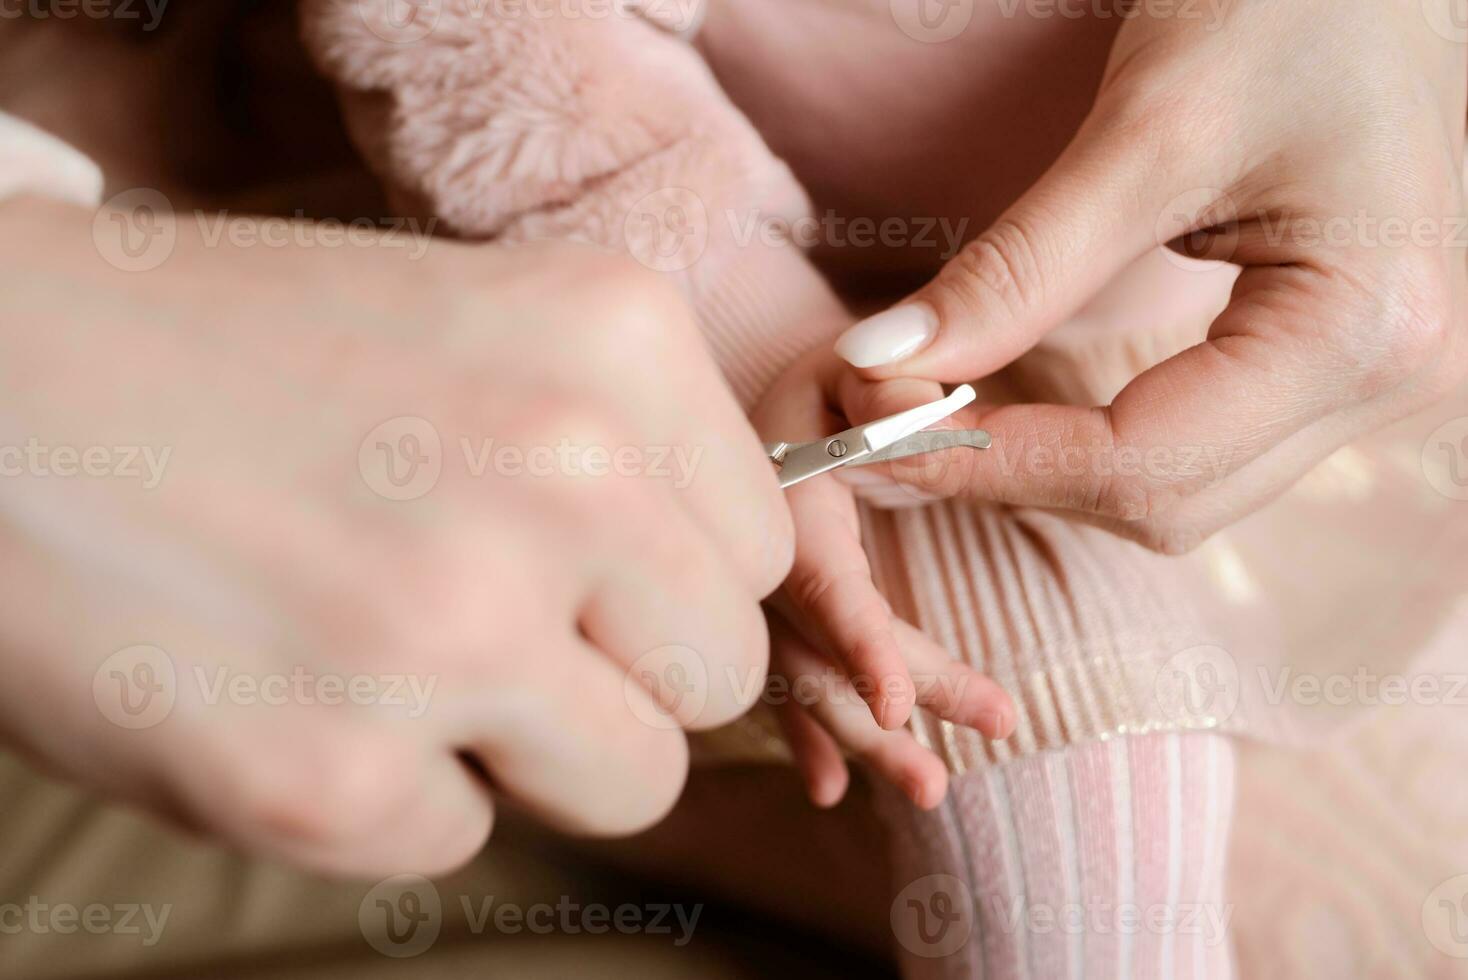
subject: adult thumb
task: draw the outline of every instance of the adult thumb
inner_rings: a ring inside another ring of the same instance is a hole
[[[1050,170],[985,232],[965,246],[927,286],[890,309],[852,326],[836,343],[837,354],[873,380],[905,376],[955,383],[985,376],[1017,358],[1079,309],[1126,266],[1146,252],[1191,228],[1172,229],[1161,216],[1169,196],[1155,174],[1157,154],[1139,140],[1093,116]]]

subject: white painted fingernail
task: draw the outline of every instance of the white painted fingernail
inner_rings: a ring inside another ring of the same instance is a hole
[[[926,346],[937,335],[939,323],[936,311],[926,303],[917,302],[897,306],[862,321],[847,330],[835,344],[836,353],[857,368],[867,368],[892,364],[911,356]]]

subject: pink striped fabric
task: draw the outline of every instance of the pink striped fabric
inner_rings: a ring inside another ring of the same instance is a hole
[[[893,792],[881,800],[894,836],[893,927],[905,977],[1001,980],[1218,980],[1234,976],[1227,929],[1233,913],[1224,896],[1224,858],[1234,791],[1234,748],[1227,738],[1213,734],[1168,732],[1118,738],[1034,754],[976,770],[955,779],[947,803],[935,813],[921,813]]]

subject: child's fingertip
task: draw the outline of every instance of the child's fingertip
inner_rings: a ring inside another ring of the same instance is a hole
[[[910,786],[908,795],[919,809],[926,811],[930,811],[940,806],[946,796],[947,788],[947,781],[946,777],[919,779]]]
[[[869,703],[878,726],[886,731],[899,730],[907,724],[911,717],[912,705],[908,702],[883,695],[875,698]]]
[[[878,687],[869,703],[879,727],[888,731],[898,730],[909,723],[917,698],[917,692],[911,679],[903,672],[893,674],[885,678]]]
[[[808,795],[813,805],[819,809],[828,810],[834,808],[843,800],[849,785],[849,779],[846,774],[833,773],[825,776],[814,777],[809,781],[807,787]]]
[[[997,710],[985,714],[981,730],[986,736],[995,741],[1003,740],[1012,735],[1016,725],[1016,721],[1012,713],[1002,710]]]

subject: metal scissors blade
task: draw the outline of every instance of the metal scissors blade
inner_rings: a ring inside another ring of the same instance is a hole
[[[884,457],[890,459],[932,450],[913,446],[898,448],[905,439],[952,415],[976,399],[973,387],[965,384],[956,389],[944,399],[866,424],[854,427],[817,441],[797,444],[778,443],[765,446],[770,457],[779,467],[779,486],[786,488],[839,467],[877,461],[872,457],[889,450],[897,450],[896,454]]]

